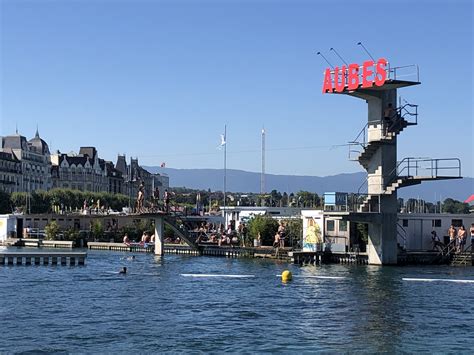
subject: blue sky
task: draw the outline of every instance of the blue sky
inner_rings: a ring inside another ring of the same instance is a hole
[[[115,161],[117,153],[137,156],[143,165],[158,165],[162,162],[173,168],[222,168],[222,153],[216,149],[225,123],[228,131],[228,168],[260,171],[260,133],[263,125],[267,132],[267,173],[325,176],[363,170],[357,163],[348,161],[348,147],[330,147],[352,141],[366,122],[366,105],[363,101],[344,96],[320,94],[326,64],[314,51],[321,51],[335,64],[341,63],[328,49],[334,46],[346,61],[360,63],[369,58],[355,43],[362,41],[375,58],[385,57],[394,65],[419,64],[422,85],[401,90],[398,94],[419,106],[419,125],[405,130],[399,138],[398,160],[406,156],[462,158],[463,176],[474,176],[472,1],[262,1],[127,1],[87,0],[81,1],[1,0],[1,76],[0,135],[13,134],[17,124],[21,134],[32,137],[38,124],[41,134],[53,150],[78,151],[80,146],[95,145],[103,158]]]

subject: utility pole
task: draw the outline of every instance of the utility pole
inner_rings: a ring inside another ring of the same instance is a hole
[[[262,195],[265,193],[265,130],[263,126],[261,133],[261,163],[262,161],[261,172],[260,191]]]

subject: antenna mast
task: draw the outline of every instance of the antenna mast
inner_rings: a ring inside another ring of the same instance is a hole
[[[262,163],[261,174],[260,189],[260,193],[263,194],[265,193],[265,130],[263,127],[261,132],[262,136],[261,141],[262,139],[261,148],[261,155]]]

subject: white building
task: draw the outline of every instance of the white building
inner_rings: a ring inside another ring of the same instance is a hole
[[[435,231],[442,242],[447,243],[449,240],[447,231],[451,224],[458,229],[462,224],[468,232],[466,247],[470,246],[469,229],[474,222],[474,214],[451,214],[439,213],[435,214],[425,213],[399,213],[397,227],[397,241],[399,246],[409,251],[428,251],[433,249],[432,236],[431,232]],[[311,242],[314,238],[315,230],[319,229],[324,243],[337,244],[342,245],[336,249],[341,249],[343,245],[346,250],[364,250],[359,239],[353,223],[348,222],[329,214],[325,214],[322,210],[303,210],[300,215],[303,220],[303,242],[309,237]],[[313,246],[307,245],[306,250],[310,251]]]

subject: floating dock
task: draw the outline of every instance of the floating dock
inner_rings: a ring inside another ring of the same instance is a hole
[[[85,260],[87,256],[86,252],[9,252],[0,253],[0,266],[7,265],[59,265],[68,266],[85,265]]]

